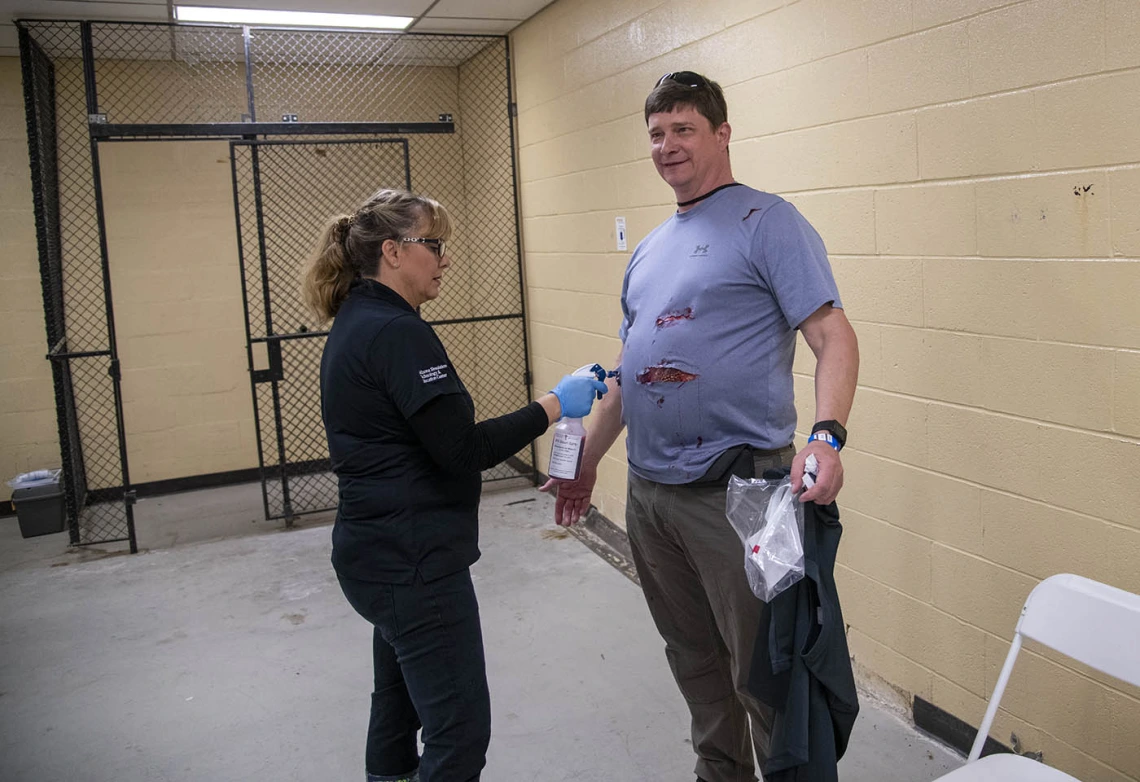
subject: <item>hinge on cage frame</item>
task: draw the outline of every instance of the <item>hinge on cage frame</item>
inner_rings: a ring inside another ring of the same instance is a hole
[[[508,102],[508,116],[515,119],[518,115],[518,106],[516,102]]]
[[[127,505],[133,505],[137,503],[137,492],[133,490],[124,493],[124,500]]]
[[[118,359],[113,359],[110,363],[108,370],[108,375],[117,381],[121,381],[121,374],[120,363]]]
[[[89,124],[98,125],[103,125],[108,123],[108,118],[106,113],[94,113],[92,114],[88,114],[88,120]]]
[[[298,114],[283,114],[280,122],[287,123],[294,123],[298,122]]]
[[[453,122],[453,115],[450,113],[440,113],[438,116],[438,122]]]

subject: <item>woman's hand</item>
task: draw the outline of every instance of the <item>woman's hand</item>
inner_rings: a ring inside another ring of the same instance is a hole
[[[565,375],[551,392],[558,399],[562,417],[583,418],[590,413],[595,396],[599,400],[607,390],[606,384],[592,377]]]

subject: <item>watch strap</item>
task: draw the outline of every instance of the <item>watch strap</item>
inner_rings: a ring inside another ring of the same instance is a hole
[[[826,431],[832,434],[838,442],[841,449],[846,444],[847,436],[847,431],[837,420],[823,420],[815,423],[812,428],[811,434],[822,431]]]
[[[822,430],[821,431],[812,433],[808,438],[807,443],[819,441],[825,442],[837,451],[841,450],[842,445],[834,435],[828,431]]]

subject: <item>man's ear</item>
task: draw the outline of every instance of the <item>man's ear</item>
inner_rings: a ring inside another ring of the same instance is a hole
[[[717,130],[716,133],[718,140],[723,146],[727,147],[731,138],[731,127],[728,122],[724,122]]]

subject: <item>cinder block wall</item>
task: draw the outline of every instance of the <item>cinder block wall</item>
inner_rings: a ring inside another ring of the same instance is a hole
[[[846,529],[838,573],[855,661],[908,698],[917,694],[976,726],[1007,650],[1021,603],[1039,578],[1072,571],[1140,593],[1140,306],[1140,53],[1140,5],[1133,0],[813,0],[691,3],[656,0],[559,0],[514,32],[525,254],[536,392],[550,387],[562,373],[589,361],[611,362],[618,349],[620,280],[629,254],[615,251],[614,217],[628,219],[630,248],[672,211],[671,194],[653,170],[640,107],[662,72],[698,69],[725,85],[733,129],[732,160],[737,179],[793,200],[822,233],[862,348],[862,372],[846,451],[847,485],[840,497]],[[1025,750],[1044,750],[1046,761],[1086,780],[1140,780],[1140,694],[1031,648],[1022,658],[993,733],[1006,744],[1015,731]],[[617,444],[603,465],[595,501],[610,519],[623,523],[626,454]],[[813,361],[801,341],[796,382],[801,434],[813,420]]]
[[[132,482],[139,483],[257,467],[257,444],[249,383],[229,153],[227,142],[175,141],[101,144],[100,155],[117,337],[123,370],[124,415]]]
[[[6,510],[11,491],[5,481],[25,471],[59,465],[59,455],[51,370],[45,358],[47,348],[34,221],[19,59],[4,56],[0,61],[0,497]]]

